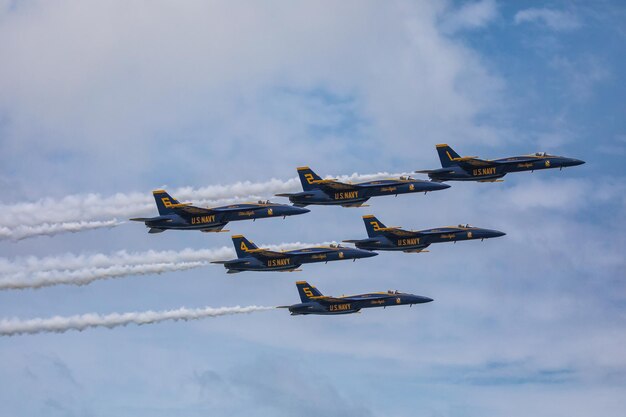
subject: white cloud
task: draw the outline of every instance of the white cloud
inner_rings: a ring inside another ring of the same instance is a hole
[[[473,118],[495,106],[500,80],[487,72],[476,53],[441,36],[435,23],[440,8],[431,2],[385,4],[356,2],[283,3],[261,7],[257,3],[191,2],[173,9],[167,2],[132,3],[118,1],[88,5],[70,0],[53,5],[37,1],[23,4],[3,13],[0,33],[0,110],[6,122],[0,148],[4,166],[29,182],[20,193],[57,189],[57,181],[65,181],[74,189],[93,191],[103,174],[107,176],[106,192],[126,186],[145,186],[145,177],[171,182],[171,177],[187,175],[187,182],[222,180],[228,175],[242,179],[260,175],[255,166],[263,165],[267,176],[281,175],[299,163],[325,163],[326,167],[349,166],[353,169],[364,168],[363,153],[377,154],[381,167],[402,148],[403,158],[419,158],[430,144],[449,136],[461,136],[469,141],[495,141],[493,129],[475,127]],[[392,137],[396,148],[383,146]],[[37,174],[22,167],[38,166]],[[68,175],[68,167],[82,175]],[[351,145],[361,143],[359,154]],[[339,129],[346,123],[351,128],[343,132]],[[479,21],[467,16],[466,23]]]
[[[467,2],[460,7],[445,12],[441,18],[440,25],[443,32],[451,34],[461,31],[476,29],[484,27],[498,17],[497,5],[495,0],[483,0],[477,1]]]
[[[577,16],[569,12],[556,10],[545,8],[529,8],[518,12],[515,14],[514,21],[516,24],[527,23],[533,23],[542,24],[555,31],[566,31],[578,29],[583,25]]]

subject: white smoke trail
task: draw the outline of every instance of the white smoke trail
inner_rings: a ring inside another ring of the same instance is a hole
[[[181,308],[175,310],[120,313],[114,313],[106,315],[100,315],[94,313],[64,317],[60,316],[22,320],[16,318],[0,320],[0,336],[12,336],[22,334],[33,334],[46,332],[61,333],[71,330],[83,331],[88,328],[99,327],[106,327],[110,329],[115,327],[124,326],[133,323],[138,325],[151,324],[169,320],[180,321],[195,320],[210,317],[215,317],[227,315],[242,314],[271,310],[276,307],[249,306],[245,307],[236,306],[232,307],[213,308],[209,307],[195,309]]]
[[[103,196],[99,194],[70,195],[60,199],[45,198],[36,202],[9,204],[0,204],[0,239],[8,239],[17,240],[29,237],[92,229],[100,227],[111,227],[120,223],[114,220],[118,218],[126,219],[131,217],[156,215],[156,209],[150,192],[119,193],[111,196]],[[170,191],[173,196],[180,200],[191,200],[196,206],[230,204],[243,201],[256,200],[269,197],[277,193],[294,192],[302,190],[298,177],[286,180],[273,179],[263,182],[239,182],[227,185],[216,185],[199,188],[185,187]],[[351,175],[335,177],[341,181],[364,181],[397,176],[408,174],[379,173],[362,175],[355,173]]]
[[[76,222],[48,223],[44,223],[32,226],[24,225],[19,225],[13,228],[5,227],[0,227],[0,239],[10,239],[16,241],[35,236],[41,236],[45,235],[50,236],[61,233],[65,233],[69,232],[74,233],[91,229],[106,228],[111,228],[119,225],[123,223],[114,218],[114,219],[102,221],[80,221]]]
[[[79,285],[85,285],[97,280],[117,278],[134,275],[147,275],[186,270],[202,267],[213,261],[230,259],[236,256],[234,250],[228,246],[223,248],[196,250],[187,248],[180,251],[151,251],[131,253],[124,251],[120,251],[110,254],[75,255],[70,253],[54,257],[37,258],[32,256],[18,259],[11,261],[5,258],[0,258],[0,290],[21,289],[34,289],[62,284]],[[275,251],[298,249],[306,247],[324,245],[329,243],[316,244],[296,242],[262,246]]]

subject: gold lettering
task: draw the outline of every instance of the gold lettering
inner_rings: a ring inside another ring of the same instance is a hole
[[[351,308],[351,304],[333,304],[329,306],[329,311],[333,312],[334,311],[343,311],[350,310]]]
[[[290,264],[290,258],[283,258],[279,259],[271,259],[267,261],[267,266],[270,267],[286,266]]]
[[[490,168],[484,168],[476,169],[472,170],[473,176],[478,176],[495,175],[496,173],[496,168],[494,167],[488,167]]]
[[[358,198],[358,191],[351,191],[349,192],[343,192],[335,193],[335,198],[336,200],[349,199],[354,199]]]
[[[421,238],[408,238],[404,239],[398,239],[397,244],[399,246],[410,246],[419,245],[420,243]]]
[[[191,220],[192,224],[200,224],[211,223],[215,222],[215,215],[208,215],[210,216],[206,216],[192,217]]]

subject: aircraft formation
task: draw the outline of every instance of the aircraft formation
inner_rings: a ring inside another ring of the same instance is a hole
[[[350,207],[363,207],[370,198],[413,193],[426,193],[451,188],[445,181],[499,182],[507,173],[569,167],[585,164],[582,160],[540,153],[491,160],[459,156],[448,144],[436,145],[442,168],[415,172],[429,175],[429,181],[405,177],[354,183],[322,178],[307,166],[297,169],[303,192],[275,194],[289,199],[291,205],[260,201],[256,203],[242,203],[210,208],[203,208],[180,202],[163,190],[153,191],[158,213],[155,217],[129,219],[145,223],[149,233],[159,233],[169,230],[198,230],[204,232],[227,232],[223,229],[229,222],[298,215],[310,212],[306,207],[316,205]],[[372,214],[362,216],[368,238],[342,240],[355,245],[351,247],[334,244],[283,251],[276,251],[258,247],[242,235],[232,235],[232,241],[237,255],[235,259],[215,261],[211,263],[223,265],[228,274],[244,272],[275,271],[289,272],[298,271],[303,264],[362,259],[377,256],[379,251],[398,251],[408,253],[425,253],[431,244],[503,237],[505,232],[468,225],[446,226],[420,230],[406,230],[401,227],[388,227]],[[305,281],[297,281],[296,285],[302,303],[278,307],[288,309],[292,315],[332,315],[356,313],[365,308],[420,304],[434,301],[428,297],[394,291],[378,292],[342,297],[323,296],[316,288]]]

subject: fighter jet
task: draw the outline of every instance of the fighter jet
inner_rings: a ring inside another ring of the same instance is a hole
[[[357,183],[346,183],[340,182],[335,179],[322,179],[308,167],[299,167],[297,169],[304,192],[276,194],[276,196],[287,197],[294,206],[303,207],[310,205],[340,205],[344,207],[359,207],[371,197],[402,194],[418,192],[427,192],[445,189],[450,186],[437,182],[425,181],[406,177]]]
[[[493,160],[484,160],[474,156],[460,157],[448,144],[437,144],[436,148],[442,165],[441,169],[414,171],[418,173],[428,174],[429,178],[434,181],[464,181],[497,182],[509,172],[530,171],[553,168],[562,168],[580,165],[586,163],[581,160],[558,156],[550,155],[544,152],[539,152],[529,155],[517,156]]]
[[[225,261],[214,261],[215,264],[223,264],[229,274],[247,271],[295,271],[301,264],[310,263],[365,258],[376,256],[376,253],[364,250],[344,247],[334,244],[327,246],[314,247],[281,252],[260,248],[241,235],[231,236],[237,255],[237,259]]]
[[[377,250],[394,251],[402,251],[408,253],[415,253],[424,252],[427,247],[433,243],[450,242],[465,240],[485,239],[503,236],[506,234],[496,230],[484,229],[466,225],[452,226],[416,231],[410,231],[404,230],[398,227],[387,227],[373,215],[365,215],[363,219],[369,238],[360,240],[344,240],[344,242],[350,243],[354,243],[357,248],[373,251]]]
[[[409,305],[425,303],[433,301],[431,298],[395,291],[379,292],[348,296],[335,297],[322,295],[320,291],[305,281],[298,281],[296,284],[302,303],[286,306],[280,306],[277,308],[288,308],[292,315],[306,315],[310,314],[323,315],[331,315],[357,313],[364,308],[381,307],[403,305]]]
[[[243,203],[220,207],[204,208],[193,206],[189,203],[180,203],[163,190],[155,190],[153,193],[160,216],[148,218],[133,218],[129,220],[144,222],[149,229],[149,233],[160,233],[166,230],[199,230],[203,232],[224,232],[228,230],[222,230],[228,222],[234,221],[273,217],[283,217],[307,213],[311,210],[282,204],[272,203],[268,201],[260,201],[256,203]]]

